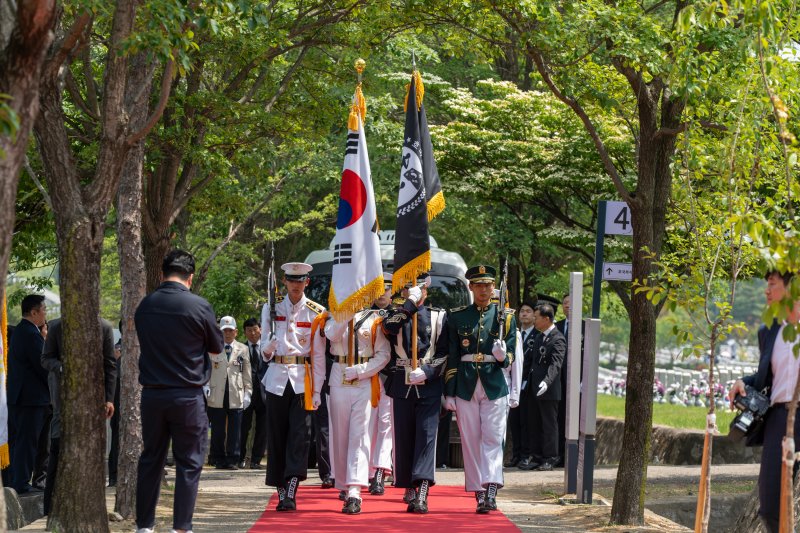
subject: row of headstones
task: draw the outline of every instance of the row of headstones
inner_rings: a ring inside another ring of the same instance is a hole
[[[678,369],[671,369],[655,368],[655,377],[666,387],[670,386],[677,382],[682,388],[688,386],[694,381],[699,384],[703,380],[707,380],[708,375],[706,371],[701,371]],[[715,382],[725,385],[730,381],[735,380],[743,376],[754,374],[756,371],[756,366],[740,365],[735,366],[717,366],[715,374]],[[615,371],[600,368],[600,378],[597,382],[601,383],[604,379],[624,379],[627,375],[627,369],[624,367],[620,367]]]

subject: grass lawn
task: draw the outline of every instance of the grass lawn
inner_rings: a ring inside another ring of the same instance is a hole
[[[703,407],[686,407],[668,404],[653,404],[653,425],[660,425],[669,427],[701,430],[705,429],[705,423],[707,408]],[[602,394],[598,394],[597,405],[597,416],[603,416],[624,419],[625,398]],[[727,434],[730,422],[737,412],[730,412],[727,408],[721,409],[716,409],[717,423],[720,433]]]

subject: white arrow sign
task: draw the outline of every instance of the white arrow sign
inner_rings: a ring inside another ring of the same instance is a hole
[[[615,263],[603,262],[602,278],[603,280],[632,281],[632,263]]]
[[[631,218],[630,209],[626,202],[618,201],[607,201],[606,206],[605,235],[633,235],[633,228]]]

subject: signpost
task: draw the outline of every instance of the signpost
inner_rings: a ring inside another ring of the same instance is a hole
[[[602,280],[631,281],[632,279],[632,263],[619,263],[603,262],[602,271]]]
[[[606,235],[616,235],[633,236],[633,230],[630,209],[626,202],[618,201],[599,201],[598,206],[598,212],[596,236],[595,258],[593,282],[592,311],[591,318],[599,318],[600,312],[600,300],[601,284],[603,280],[632,281],[632,269],[630,264],[624,263],[604,263],[604,241]]]

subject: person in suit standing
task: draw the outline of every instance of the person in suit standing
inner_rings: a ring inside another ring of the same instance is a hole
[[[737,380],[729,392],[732,410],[733,401],[737,394],[746,395],[745,384],[769,395],[771,406],[764,418],[762,431],[748,437],[747,446],[763,445],[761,462],[758,480],[759,506],[758,513],[768,533],[779,533],[782,441],[786,433],[788,406],[792,399],[800,365],[800,360],[794,356],[793,349],[797,341],[786,341],[783,337],[783,331],[788,322],[797,326],[800,321],[800,301],[795,301],[785,321],[774,321],[769,327],[762,325],[758,332],[760,356],[757,373]],[[766,275],[767,286],[765,290],[767,305],[771,306],[790,298],[788,288],[794,274],[790,272],[769,271]],[[794,434],[800,436],[800,417],[795,417]]]
[[[505,335],[501,339],[499,333],[501,314],[497,304],[490,303],[494,288],[496,269],[487,265],[479,265],[469,268],[465,275],[474,298],[473,304],[451,310],[447,316],[448,330],[448,358],[445,376],[445,403],[448,410],[455,410],[464,454],[465,490],[475,493],[477,504],[476,513],[485,514],[497,509],[496,498],[498,490],[503,487],[503,442],[505,431],[509,390],[503,369],[511,365],[516,350],[516,324],[513,315],[504,315]]]
[[[560,373],[566,353],[566,338],[554,325],[554,308],[549,304],[541,304],[534,310],[534,324],[540,335],[536,338],[533,349],[533,358],[528,376],[528,385],[530,392],[527,396],[529,407],[529,425],[531,437],[531,450],[533,462],[525,468],[546,471],[552,470],[558,458],[558,405],[561,399],[561,384]]]
[[[240,445],[239,468],[247,468],[261,470],[265,468],[261,463],[266,449],[266,423],[267,425],[265,398],[266,393],[261,382],[267,370],[267,364],[258,353],[258,345],[262,331],[256,318],[248,318],[244,323],[244,331],[247,339],[246,348],[249,354],[252,388],[252,400],[250,405],[243,410]],[[247,446],[250,430],[254,425],[254,435],[249,464],[246,462],[247,454]]]
[[[516,466],[523,470],[527,469],[532,462],[530,444],[530,432],[528,416],[530,387],[528,383],[528,378],[533,358],[533,350],[535,338],[538,334],[534,326],[534,303],[527,301],[521,304],[518,311],[519,326],[521,337],[523,359],[522,364],[522,383],[519,406],[511,409],[508,420],[509,428],[513,439],[512,448],[512,459],[504,466],[511,467]]]
[[[10,450],[10,486],[21,495],[36,489],[30,483],[38,447],[39,438],[49,410],[50,400],[48,385],[48,373],[42,366],[40,360],[44,345],[44,339],[39,329],[46,323],[46,305],[44,295],[28,295],[21,302],[22,318],[9,342],[7,391],[8,395]]]
[[[208,414],[211,425],[211,435],[210,458],[217,469],[236,470],[239,459],[242,417],[243,410],[249,407],[252,397],[252,380],[250,359],[246,346],[236,340],[237,330],[235,319],[230,316],[224,316],[219,320],[224,339],[224,348],[222,352],[210,355],[212,367],[210,381],[204,390],[208,399]]]

